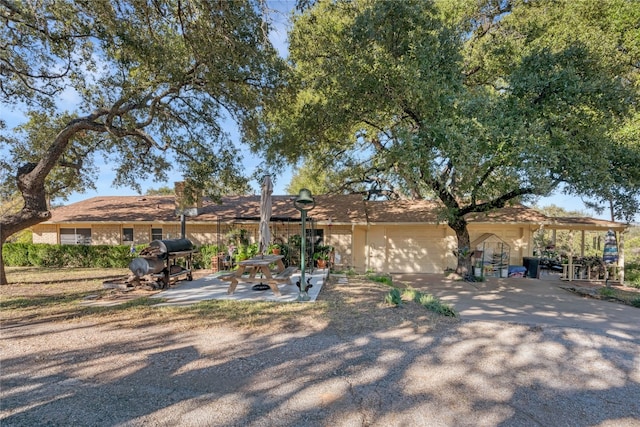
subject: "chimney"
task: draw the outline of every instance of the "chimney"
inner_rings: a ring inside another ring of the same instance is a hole
[[[176,215],[196,216],[202,211],[202,198],[194,188],[183,181],[174,182],[175,196],[175,205]]]

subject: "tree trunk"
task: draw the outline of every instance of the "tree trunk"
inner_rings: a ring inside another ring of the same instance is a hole
[[[8,283],[4,266],[3,256],[2,255],[3,247],[4,243],[0,244],[0,285],[4,285]]]
[[[610,217],[612,222],[615,222],[615,215],[614,202],[611,200],[609,200],[609,205]]]
[[[24,201],[24,206],[18,213],[4,216],[0,220],[0,248],[3,248],[7,238],[16,233],[51,218],[51,214],[48,209],[45,189],[44,185],[45,179],[52,167],[43,167],[44,160],[37,164],[29,163],[22,166],[18,169],[17,180],[18,188],[22,194]],[[6,273],[3,260],[0,264],[0,285],[7,285]],[[51,158],[46,160],[51,163]]]
[[[457,254],[458,254],[457,261],[456,273],[464,278],[466,278],[473,275],[472,270],[471,259],[473,252],[472,248],[470,248],[470,238],[467,226],[467,221],[463,218],[456,218],[448,222],[448,224],[456,234],[458,247]]]
[[[71,120],[57,136],[45,154],[38,163],[28,163],[18,168],[16,179],[18,188],[24,200],[24,206],[18,213],[4,216],[0,219],[0,253],[8,237],[20,231],[47,220],[51,217],[48,207],[45,185],[45,181],[49,173],[65,151],[72,136],[81,130],[105,131],[104,126],[93,122],[94,118],[104,113],[99,111],[87,117]],[[0,261],[0,285],[7,285],[3,261]]]
[[[8,284],[2,256],[2,252],[4,248],[4,244],[10,236],[20,231],[47,220],[52,216],[46,207],[46,200],[42,210],[32,210],[27,208],[26,203],[22,210],[16,214],[4,216],[0,220],[0,285],[4,285]],[[42,196],[44,199],[44,186],[43,185]],[[29,195],[25,194],[23,196],[26,200]]]

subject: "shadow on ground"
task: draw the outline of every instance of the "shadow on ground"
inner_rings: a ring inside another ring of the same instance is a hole
[[[328,311],[323,323],[286,331],[236,328],[231,325],[189,329],[182,325],[155,325],[151,317],[147,325],[129,328],[117,322],[54,322],[5,328],[1,335],[2,379],[0,422],[4,426],[55,425],[128,426],[157,425],[208,426],[528,426],[533,425],[640,426],[640,342],[635,336],[613,336],[604,327],[597,329],[551,324],[537,325],[496,320],[467,320],[439,323],[428,315],[418,319],[413,305],[395,309],[378,305],[385,288],[356,283],[347,285],[330,285],[323,291],[336,293],[327,303],[340,309]],[[349,317],[338,314],[350,307],[355,311]],[[364,300],[370,300],[367,310],[358,306]]]

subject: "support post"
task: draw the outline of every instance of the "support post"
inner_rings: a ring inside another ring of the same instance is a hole
[[[294,207],[301,212],[301,226],[302,230],[301,241],[301,256],[300,254],[301,262],[301,280],[298,285],[299,291],[298,301],[309,301],[308,288],[312,285],[307,285],[305,276],[306,270],[306,214],[315,207],[315,201],[309,190],[304,188],[300,190],[298,197],[294,201]]]
[[[301,226],[302,230],[301,247],[301,277],[299,295],[299,300],[304,301],[308,301],[310,298],[307,291],[306,286],[305,274],[306,272],[306,210],[301,210]]]

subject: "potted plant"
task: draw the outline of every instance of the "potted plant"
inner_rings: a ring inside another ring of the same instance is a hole
[[[236,263],[248,259],[249,257],[247,250],[247,246],[241,246],[235,256]]]
[[[326,268],[327,263],[329,259],[329,253],[321,252],[315,252],[313,258],[314,256],[314,260],[316,260],[317,266],[319,268]]]
[[[281,253],[281,247],[279,244],[275,243],[269,246],[269,252],[275,255],[280,255]]]
[[[493,265],[489,264],[484,266],[484,276],[491,276],[494,274]]]
[[[313,257],[317,264],[318,268],[326,268],[328,263],[330,259],[331,253],[333,251],[333,247],[328,245],[324,246],[325,245],[319,245],[315,247],[315,252]]]
[[[482,275],[482,261],[478,260],[477,260],[473,268],[474,276],[477,277],[481,277]]]

